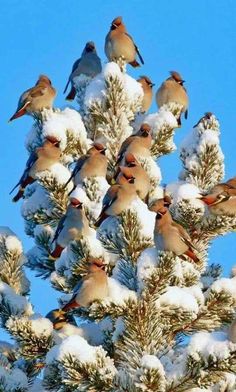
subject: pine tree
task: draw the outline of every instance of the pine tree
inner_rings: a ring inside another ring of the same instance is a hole
[[[26,141],[26,146],[29,152],[40,146],[47,135],[57,137],[62,151],[61,162],[39,175],[36,182],[26,188],[22,208],[26,233],[34,240],[34,246],[24,256],[20,242],[8,228],[2,228],[0,232],[0,307],[2,327],[12,336],[13,344],[0,342],[0,391],[19,392],[32,391],[95,391],[139,392],[144,391],[167,392],[234,391],[236,387],[236,345],[228,339],[228,328],[235,316],[236,298],[236,276],[222,278],[221,266],[208,263],[208,251],[213,238],[236,229],[236,216],[212,215],[199,198],[199,194],[206,193],[224,177],[224,159],[219,143],[219,122],[213,114],[203,117],[180,146],[180,156],[183,168],[176,183],[162,187],[158,158],[176,149],[173,139],[181,106],[173,102],[160,108],[158,112],[147,115],[140,113],[143,95],[142,86],[127,74],[124,63],[121,58],[117,63],[107,63],[100,74],[93,79],[79,78],[76,86],[79,109],[45,110],[35,121]],[[170,210],[173,218],[187,229],[196,248],[199,262],[194,264],[187,256],[184,260],[173,253],[156,249],[153,240],[155,215],[139,197],[119,217],[109,217],[97,230],[95,223],[101,211],[103,197],[113,180],[116,169],[116,159],[122,142],[137,131],[143,122],[151,126],[153,141],[151,158],[141,158],[140,162],[149,175],[151,184],[148,201],[148,205],[168,193],[172,200]],[[66,326],[60,330],[54,330],[52,322],[43,315],[35,314],[29,300],[30,285],[25,275],[25,267],[32,269],[39,278],[46,279],[60,294],[56,308],[67,302],[78,281],[87,273],[89,259],[98,257],[105,260],[108,278],[109,294],[105,300],[92,303],[88,308],[74,309]],[[71,196],[81,200],[91,228],[89,235],[70,243],[56,262],[48,257],[53,248],[52,240],[58,223],[65,212]],[[105,144],[109,164],[107,179],[100,177],[87,178],[73,190],[69,178],[75,162],[87,151],[95,140]]]

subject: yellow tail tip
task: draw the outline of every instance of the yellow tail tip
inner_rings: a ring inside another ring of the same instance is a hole
[[[53,257],[53,256],[49,254],[48,257],[48,258],[50,261],[54,261],[58,259],[58,257]]]

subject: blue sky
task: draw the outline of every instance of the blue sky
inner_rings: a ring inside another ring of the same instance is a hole
[[[83,2],[76,0],[42,0],[38,1],[26,0],[1,0],[1,13],[0,36],[2,52],[0,67],[1,73],[0,83],[2,96],[1,103],[1,137],[2,145],[0,175],[2,187],[0,195],[1,207],[1,224],[10,226],[22,240],[26,251],[31,245],[31,241],[24,233],[23,219],[20,214],[20,203],[13,204],[8,192],[17,181],[23,169],[27,156],[24,146],[25,137],[31,126],[33,120],[29,117],[25,117],[8,124],[7,121],[14,111],[20,94],[34,84],[39,74],[46,73],[52,80],[58,91],[55,105],[60,107],[66,104],[62,93],[73,62],[79,57],[86,41],[95,40],[100,57],[105,61],[104,49],[104,40],[112,18],[122,15],[129,32],[134,38],[146,63],[142,68],[134,70],[129,67],[128,72],[136,78],[141,74],[147,74],[157,86],[167,77],[169,70],[178,70],[185,79],[190,99],[189,118],[177,132],[175,139],[177,145],[205,111],[213,111],[221,122],[221,145],[225,155],[226,171],[226,178],[236,175],[235,155],[236,149],[235,125],[236,79],[235,64],[236,42],[235,16],[236,12],[236,2],[232,0],[223,1],[207,0],[189,1],[157,0],[141,1],[137,0],[121,1],[102,0]],[[215,240],[210,255],[211,261],[223,263],[226,275],[236,260],[235,233]],[[43,314],[55,306],[58,293],[48,289],[48,283],[37,278],[32,280],[32,301],[36,309]],[[161,160],[164,183],[176,180],[180,167],[177,152]],[[155,101],[151,111],[156,111]]]

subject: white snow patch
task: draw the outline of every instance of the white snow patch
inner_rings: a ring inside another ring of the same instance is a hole
[[[222,359],[222,360],[226,359],[230,356],[230,352],[236,350],[236,344],[231,343],[228,339],[227,333],[223,332],[214,332],[210,333],[206,332],[198,332],[192,337],[187,350],[189,355],[193,356],[198,355],[198,353],[207,358],[210,354],[214,358]]]
[[[125,301],[129,300],[128,299],[132,300],[136,300],[137,298],[136,294],[134,291],[130,290],[125,286],[115,279],[111,277],[108,277],[108,296],[104,301],[103,299],[103,303],[106,303],[113,302],[118,305],[123,305]]]
[[[176,287],[178,286],[170,286],[164,294],[160,296],[160,298],[156,301],[157,305],[162,307],[167,306],[172,306],[177,307],[189,312],[198,313],[198,309],[199,309],[197,301],[195,297],[184,288]]]
[[[143,356],[141,360],[141,366],[147,369],[155,369],[159,371],[160,376],[165,377],[165,372],[162,364],[158,358],[154,355],[149,355],[147,354]]]
[[[14,290],[7,284],[1,281],[0,282],[0,296],[1,296],[0,300],[4,299],[6,301],[13,311],[21,314],[23,313],[26,315],[31,315],[33,311],[32,312],[32,307],[30,303],[27,301],[26,297],[16,294]]]

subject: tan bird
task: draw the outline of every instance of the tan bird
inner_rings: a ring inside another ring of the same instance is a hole
[[[117,216],[119,215],[130,206],[131,202],[137,198],[136,188],[134,184],[134,178],[130,178],[127,183],[121,185],[117,184],[111,186],[108,190],[104,197],[103,202],[103,207],[99,217],[96,223],[96,227],[100,226],[103,221],[109,216]]]
[[[154,232],[154,241],[157,249],[165,251],[171,251],[178,256],[186,255],[195,262],[200,262],[193,250],[195,248],[191,242],[191,238],[185,229],[179,224],[174,221],[173,220],[170,213],[167,208],[162,205],[158,210],[156,216],[156,222]]]
[[[147,76],[141,76],[137,81],[140,83],[143,89],[144,94],[142,104],[142,113],[146,113],[149,109],[151,105],[152,101],[153,93],[153,89],[152,91],[153,86],[155,86]]]
[[[83,209],[82,204],[78,199],[71,198],[70,203],[68,207],[65,215],[60,220],[55,233],[52,243],[55,242],[55,246],[54,250],[50,254],[48,258],[51,260],[55,260],[59,258],[64,248],[69,245],[70,242],[74,240],[80,240],[84,236],[88,235],[90,231],[89,224],[88,220]]]
[[[163,82],[159,89],[157,90],[156,97],[157,104],[159,108],[164,105],[173,102],[182,105],[182,109],[178,121],[179,126],[181,126],[181,114],[185,112],[185,117],[187,120],[188,110],[188,103],[189,105],[187,91],[183,85],[184,81],[178,72],[174,71],[170,71],[171,76],[167,80]]]
[[[10,194],[20,185],[19,191],[12,200],[16,202],[23,197],[26,186],[34,182],[37,178],[37,174],[42,171],[49,170],[52,165],[59,162],[61,154],[60,146],[60,142],[55,138],[51,136],[48,136],[42,146],[43,147],[37,147],[35,151],[31,153],[27,161],[25,170],[19,181],[11,191]]]
[[[225,215],[232,216],[236,215],[236,189],[234,188],[230,188],[226,189],[222,192],[218,193],[219,189],[218,190],[215,186],[215,190],[217,190],[217,192],[213,193],[213,192],[207,195],[201,197],[201,199],[208,207],[211,213],[215,215]],[[219,184],[218,187],[219,188]]]
[[[76,90],[74,86],[74,79],[80,75],[84,75],[92,78],[101,72],[102,68],[101,61],[97,54],[96,49],[94,42],[91,41],[87,42],[79,59],[75,61],[73,65],[72,70],[65,88],[64,91],[65,94],[70,82],[71,84],[71,89],[69,93],[66,98],[68,100],[73,100],[76,94]]]
[[[138,48],[134,42],[131,36],[127,33],[125,25],[123,24],[122,17],[119,16],[112,21],[109,33],[107,35],[105,41],[105,53],[109,61],[117,60],[120,58],[122,58],[133,67],[137,67],[141,65],[136,61],[136,56],[137,54],[142,64],[145,64]]]
[[[65,188],[72,179],[74,182],[74,188],[79,184],[81,184],[85,178],[98,177],[96,176],[106,177],[108,163],[107,158],[105,154],[106,148],[100,143],[95,142],[93,146],[88,151],[85,155],[81,156],[77,162],[75,167],[69,179],[65,185]]]
[[[152,142],[151,129],[151,128],[148,124],[144,123],[145,124],[142,124],[139,130],[136,134],[129,137],[123,142],[119,151],[116,164],[119,164],[125,157],[126,153],[130,153],[136,157],[144,157],[142,158],[148,157],[151,155],[150,150]]]
[[[104,270],[103,260],[99,259],[95,259],[90,262],[88,274],[83,277],[76,286],[74,290],[74,294],[71,299],[67,304],[62,307],[62,310],[66,312],[70,311],[72,309],[80,307],[87,307],[93,302],[97,300],[101,300],[105,299],[108,295],[108,281],[106,273]]]
[[[55,330],[59,330],[63,328],[68,323],[76,326],[77,325],[75,320],[73,316],[71,314],[67,314],[66,312],[61,309],[54,309],[48,313],[45,317],[49,319],[52,323]]]
[[[38,115],[43,109],[51,109],[56,95],[56,91],[48,77],[44,75],[40,75],[38,80],[35,86],[27,90],[21,95],[19,100],[17,109],[14,115],[8,120],[11,121],[26,114],[34,115]]]
[[[147,200],[147,197],[150,190],[151,182],[150,184],[150,179],[147,173],[140,164],[136,161],[134,155],[133,158],[133,163],[129,163],[128,166],[119,166],[120,172],[117,178],[117,183],[120,184],[127,182],[129,179],[134,178],[134,184],[137,193],[140,198],[145,201]],[[132,154],[128,153],[129,155],[129,159],[131,159]]]

